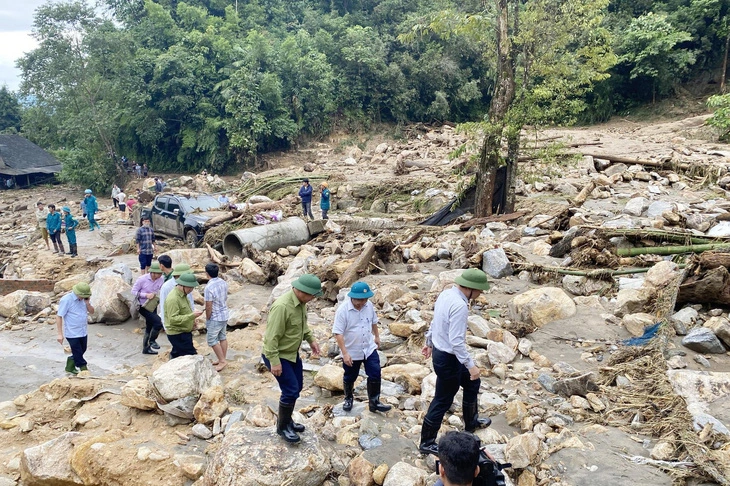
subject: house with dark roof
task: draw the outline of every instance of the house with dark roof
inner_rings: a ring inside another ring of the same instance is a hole
[[[62,170],[61,164],[55,157],[40,147],[19,135],[9,134],[0,134],[0,177],[5,181],[11,178],[16,186],[25,186],[46,181]]]

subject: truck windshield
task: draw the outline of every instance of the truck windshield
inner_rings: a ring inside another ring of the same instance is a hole
[[[220,204],[215,197],[205,195],[192,198],[179,198],[186,212],[205,211],[220,209]]]

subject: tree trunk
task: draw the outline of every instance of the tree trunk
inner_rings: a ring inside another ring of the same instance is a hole
[[[730,49],[730,30],[726,38],[724,55],[722,68],[720,88],[720,93],[723,94],[725,93],[725,88],[726,76],[728,57],[728,52]]]
[[[492,215],[492,204],[497,170],[499,166],[500,159],[499,154],[501,142],[501,126],[496,126],[489,124],[482,147],[479,159],[476,180],[475,206],[474,211],[475,217],[484,217]]]
[[[509,127],[507,131],[507,143],[508,147],[506,163],[507,165],[505,185],[505,202],[501,212],[507,213],[511,213],[515,211],[516,197],[516,187],[518,160],[520,143],[520,129],[516,127]]]

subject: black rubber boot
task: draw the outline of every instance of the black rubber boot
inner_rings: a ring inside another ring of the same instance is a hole
[[[73,244],[72,246],[71,244],[71,251],[72,257],[74,257],[78,256],[77,250],[78,248],[77,244]]]
[[[379,399],[380,395],[381,387],[381,380],[377,380],[368,378],[367,383],[367,387],[369,403],[369,410],[372,412],[385,412],[390,411],[392,407],[388,405],[382,404]]]
[[[62,242],[60,240],[58,243],[59,250],[59,254],[61,254],[61,255],[65,253],[65,250]]]
[[[292,443],[298,443],[302,439],[292,427],[292,421],[291,417],[294,409],[294,404],[285,404],[279,401],[279,412],[277,422],[277,433],[286,441]]]
[[[424,420],[422,427],[419,448],[420,453],[426,455],[431,454],[438,455],[438,446],[436,442],[436,438],[440,427],[437,427]]]
[[[352,410],[353,404],[353,399],[354,399],[353,395],[354,383],[349,383],[343,380],[343,385],[345,396],[343,406],[343,410],[348,412]]]
[[[462,405],[465,428],[466,432],[473,432],[478,428],[485,428],[491,425],[491,418],[479,418],[477,403],[463,402]]]
[[[71,373],[75,375],[78,374],[78,370],[76,369],[74,360],[72,356],[68,356],[66,364],[65,369],[66,372]]]
[[[150,339],[151,335],[149,331],[146,331],[144,335],[143,348],[143,354],[155,355],[159,354],[154,350],[150,347]]]
[[[159,344],[156,341],[156,340],[160,333],[160,331],[154,328],[151,332],[149,340],[150,348],[154,350],[159,350],[160,348]]]
[[[298,433],[304,432],[305,431],[305,427],[303,424],[295,422],[292,419],[291,426],[292,430],[293,430]]]

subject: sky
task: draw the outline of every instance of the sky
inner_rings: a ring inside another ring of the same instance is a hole
[[[46,2],[46,0],[0,0],[0,86],[5,85],[12,91],[16,91],[20,83],[20,72],[15,66],[15,61],[25,53],[30,51],[36,47],[37,43],[30,35],[33,21],[33,15],[36,8]]]

